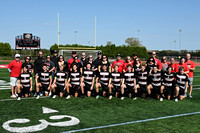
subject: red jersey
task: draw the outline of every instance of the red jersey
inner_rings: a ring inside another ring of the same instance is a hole
[[[71,65],[74,61],[75,60],[71,57],[72,58],[68,59],[68,67],[69,69]],[[78,61],[79,62],[80,62],[79,58]]]
[[[195,63],[193,61],[189,60],[190,61],[186,61],[185,63],[187,66],[188,67],[189,71],[188,75],[189,77],[193,77],[193,70],[190,70],[189,68],[195,68]]]
[[[178,63],[176,67],[176,72],[178,72],[180,67],[181,67],[181,66],[185,68],[184,72],[189,71],[189,68],[188,68],[186,63],[182,64]]]
[[[11,70],[10,77],[19,77],[19,76],[21,73],[22,62],[20,61],[16,62],[18,61],[14,60],[13,61],[9,63],[8,68]]]
[[[114,65],[118,65],[119,66],[118,70],[121,74],[123,69],[124,64],[124,60],[115,60],[112,64],[112,68],[114,68]]]
[[[176,71],[177,64],[175,62],[174,64],[170,64],[168,65],[172,67],[172,73],[175,73]]]
[[[160,63],[159,59],[155,58],[154,58],[156,65],[159,66],[160,64]]]
[[[166,70],[169,65],[169,63],[167,62],[165,63],[160,63],[159,68],[159,69],[164,70]]]
[[[132,62],[128,63],[125,62],[123,66],[123,70],[127,71],[127,66],[129,63],[132,67],[133,69],[133,65]]]

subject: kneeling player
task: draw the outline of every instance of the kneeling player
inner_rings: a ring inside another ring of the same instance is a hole
[[[62,64],[59,68],[59,70],[55,75],[54,81],[51,87],[53,91],[53,97],[51,98],[55,98],[56,97],[55,93],[57,89],[57,92],[59,92],[60,97],[63,97],[63,93],[65,92],[67,85],[66,87],[67,83],[67,74],[63,71],[64,67]]]
[[[174,73],[172,73],[172,67],[170,66],[168,67],[167,68],[167,73],[166,71],[163,75],[163,80],[161,88],[161,89],[160,93],[161,91],[160,101],[163,101],[164,93],[163,95],[164,88],[166,91],[167,99],[170,100],[171,94],[171,93],[174,89],[173,88],[174,77]]]
[[[121,92],[121,85],[123,78],[122,80],[122,75],[118,70],[119,66],[117,65],[115,65],[114,68],[114,72],[111,73],[111,76],[109,84],[109,89],[111,92],[112,94],[113,90],[114,87],[115,91],[115,97],[118,97],[119,96],[119,92]],[[111,99],[112,99],[112,95],[108,98]]]
[[[45,91],[45,96],[48,96],[48,94],[51,88],[52,80],[52,75],[47,69],[47,65],[45,64],[43,64],[43,68],[42,66],[43,71],[39,73],[36,74],[36,81],[35,79],[36,85],[36,89],[37,95],[36,99],[39,99],[40,96],[39,93],[40,88],[44,89],[42,90]]]
[[[104,69],[100,72],[99,73],[96,79],[96,99],[100,98],[99,97],[99,89],[101,86],[103,93],[103,97],[105,97],[107,92],[109,91],[109,100],[111,96],[111,90],[109,90],[108,86],[110,78],[110,74],[107,70],[107,65],[105,64],[103,64],[102,69]]]
[[[18,80],[18,99],[16,100],[20,100],[21,98],[21,94],[22,96],[21,92],[21,88],[22,90],[22,92],[25,96],[26,97],[28,97],[30,91],[32,91],[32,76],[28,71],[28,66],[24,66],[23,68],[23,72],[19,75]]]
[[[133,100],[136,100],[137,98],[137,91],[136,80],[134,72],[132,72],[132,67],[129,63],[127,66],[127,72],[125,72],[123,76],[124,77],[122,88],[121,94],[122,92],[122,96],[121,100],[123,100],[123,96],[125,94],[123,93],[128,94],[129,98],[132,98],[132,94],[133,96]]]
[[[69,73],[69,77],[67,85],[67,89],[68,97],[67,95],[66,99],[70,99],[72,94],[73,95],[76,97],[78,97],[78,92],[79,94],[80,87],[82,84],[82,79],[81,81],[82,77],[81,79],[82,76],[80,70],[79,72],[77,68],[78,68],[76,64],[73,64],[72,69],[73,70]],[[82,95],[84,94],[82,91]]]
[[[182,100],[186,97],[184,95],[185,91],[185,88],[189,87],[188,86],[188,77],[184,72],[184,67],[181,66],[179,69],[179,71],[175,76],[176,84],[176,88],[175,101],[178,102],[178,97],[179,95],[179,99]]]
[[[95,81],[94,72],[92,70],[92,64],[88,63],[87,62],[86,68],[87,69],[83,71],[83,76],[82,77],[83,83],[81,87],[82,90],[80,91],[84,92],[84,89],[86,93],[87,91],[87,96],[90,97],[94,86],[94,79]]]
[[[138,92],[140,92],[142,98],[145,98],[146,94],[147,84],[147,79],[148,75],[147,70],[146,70],[144,65],[142,66],[140,71],[138,71],[137,76],[138,81],[137,82],[137,86]]]
[[[156,95],[156,98],[159,99],[160,98],[160,94],[161,82],[161,75],[162,77],[160,70],[159,72],[157,66],[153,67],[152,73],[151,71],[150,73],[150,79],[151,83],[147,86],[148,96],[149,94],[149,99],[151,99],[151,90],[153,89]]]

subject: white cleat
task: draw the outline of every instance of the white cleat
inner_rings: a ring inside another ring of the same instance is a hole
[[[177,99],[176,97],[175,102],[178,102],[178,98]]]
[[[136,97],[134,98],[132,99],[135,100],[138,98]]]
[[[16,95],[11,95],[11,98],[16,98]]]
[[[66,99],[70,99],[71,97],[69,94],[66,98]]]
[[[56,98],[56,94],[55,96],[54,94],[52,98]]]
[[[163,100],[163,98],[160,98],[161,103]]]
[[[121,100],[124,100],[124,97],[121,97]]]
[[[112,98],[112,96],[109,96],[109,100],[113,99]]]
[[[97,94],[96,99],[99,99],[99,95],[98,96]]]
[[[41,96],[37,95],[36,99],[39,99],[40,97]]]
[[[21,100],[20,96],[19,98],[18,96],[17,100]]]

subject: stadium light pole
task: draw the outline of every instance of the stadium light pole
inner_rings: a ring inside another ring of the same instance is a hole
[[[78,32],[79,31],[74,31],[75,35],[75,45],[76,43],[76,35]]]
[[[181,34],[182,30],[180,28],[179,30],[179,50],[181,53]]]

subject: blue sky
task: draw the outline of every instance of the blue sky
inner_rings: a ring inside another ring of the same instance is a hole
[[[74,31],[77,31],[76,36],[76,43],[84,45],[94,45],[95,15],[97,18],[97,45],[106,45],[107,40],[119,45],[125,44],[125,39],[129,37],[138,37],[138,33],[137,30],[140,30],[139,34],[139,38],[143,45],[147,47],[147,49],[154,50],[156,49],[161,50],[169,49],[174,50],[179,50],[179,29],[181,29],[181,49],[193,50],[200,49],[200,7],[199,9],[200,1],[198,0],[53,0],[36,0],[32,1],[22,0],[1,0],[0,17],[0,42],[9,42],[14,49],[15,36],[25,33],[32,33],[37,36],[41,37],[41,42],[42,48],[48,48],[55,43],[57,43],[57,14],[60,13],[60,44],[71,44],[75,43],[75,35]],[[173,43],[175,39],[177,43]]]

